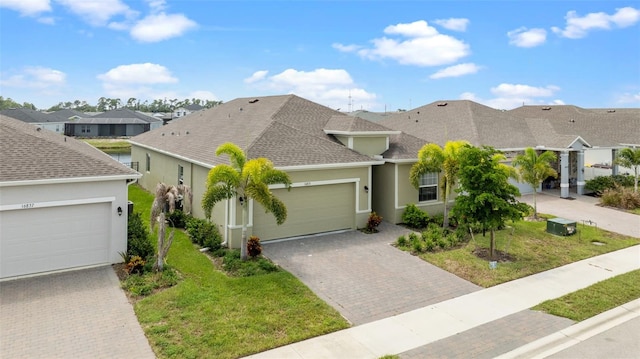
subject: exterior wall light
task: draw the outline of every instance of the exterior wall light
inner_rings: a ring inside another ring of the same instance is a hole
[[[122,206],[121,208],[120,205],[117,209],[117,212],[119,216],[121,216],[123,212]]]
[[[367,187],[365,184],[364,189],[365,193],[368,193],[369,191],[368,185]]]

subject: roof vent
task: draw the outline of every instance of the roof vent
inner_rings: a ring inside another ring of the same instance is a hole
[[[188,131],[185,132],[186,136],[187,135],[191,133]]]
[[[606,111],[609,113],[613,113],[617,110],[613,109],[610,109]]]
[[[542,107],[542,110],[547,110],[545,111],[551,110],[551,107]]]
[[[575,119],[570,119],[569,121],[570,123],[574,123],[575,121]]]
[[[437,104],[437,106],[442,107],[447,106],[448,103],[446,102],[441,102]]]
[[[251,99],[253,100],[249,100],[249,104],[250,103],[252,104],[257,102],[260,100],[258,99]]]

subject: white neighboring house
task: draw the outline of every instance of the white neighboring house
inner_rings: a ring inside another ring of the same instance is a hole
[[[47,113],[25,108],[15,108],[13,109],[8,109],[0,111],[0,115],[5,115],[21,121],[60,134],[64,134],[65,128],[65,123],[69,121],[69,118],[53,113]]]
[[[116,263],[123,261],[118,252],[125,252],[127,246],[128,184],[141,177],[139,173],[121,164],[102,152],[83,142],[51,132],[0,114],[0,210],[0,280],[63,270]]]

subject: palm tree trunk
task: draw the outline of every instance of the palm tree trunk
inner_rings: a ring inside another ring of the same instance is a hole
[[[444,211],[443,216],[444,214],[443,223],[443,230],[449,227],[448,205],[448,199],[450,191],[450,185],[448,180],[445,185],[444,200]]]
[[[241,260],[246,262],[247,258],[247,221],[248,217],[247,200],[245,199],[242,205],[242,223],[241,246]]]
[[[492,260],[496,258],[495,247],[495,230],[492,228],[490,231],[490,257]]]
[[[537,205],[536,194],[537,190],[538,189],[534,188],[533,195],[534,213],[534,219],[536,220],[538,219],[537,214]]]

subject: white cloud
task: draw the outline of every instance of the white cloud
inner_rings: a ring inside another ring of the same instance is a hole
[[[523,105],[535,105],[552,104],[559,105],[564,103],[561,99],[547,100],[543,99],[554,96],[556,92],[560,90],[557,86],[550,85],[545,87],[536,87],[527,85],[515,84],[504,84],[504,83],[490,89],[491,93],[497,97],[489,99],[484,99],[479,97],[473,93],[467,92],[461,94],[460,98],[474,101],[496,109],[512,109]]]
[[[433,22],[449,30],[456,31],[464,32],[469,24],[469,20],[465,18],[451,18],[447,19],[438,19]]]
[[[201,90],[197,90],[199,91],[194,91],[189,93],[187,96],[181,97],[176,97],[181,99],[185,98],[194,99],[192,98],[203,100],[219,101],[219,99],[216,95],[209,91]]]
[[[257,71],[253,73],[251,77],[244,79],[244,82],[248,84],[254,83],[261,80],[265,78],[268,73],[268,71],[264,70],[260,70],[262,71]]]
[[[411,23],[402,23],[385,28],[384,33],[390,35],[396,35],[400,38],[392,38],[384,37],[371,40],[373,47],[369,48],[350,45],[333,44],[333,47],[344,52],[356,52],[362,57],[374,60],[391,59],[405,65],[428,66],[438,66],[453,63],[470,54],[469,45],[451,36],[441,34],[424,20]]]
[[[0,80],[0,84],[4,87],[29,88],[40,90],[51,90],[65,85],[66,81],[66,74],[61,71],[49,68],[36,66],[37,67],[27,67],[18,73],[13,74],[6,77],[3,75]]]
[[[358,87],[354,82],[348,72],[342,69],[327,69],[321,68],[310,71],[300,71],[293,69],[288,69],[278,74],[268,77],[266,71],[259,71],[258,75],[254,74],[248,78],[256,81],[247,82],[258,88],[279,94],[286,93],[293,93],[304,98],[317,102],[332,108],[339,108],[344,112],[350,109],[371,109],[377,106],[376,95]]]
[[[640,105],[640,92],[636,92],[638,93],[625,93],[618,97],[617,102],[623,104],[631,104],[635,103]]]
[[[151,84],[174,83],[178,82],[178,79],[172,76],[170,71],[165,67],[161,65],[148,63],[139,64],[121,65],[97,76],[97,78],[106,83],[115,84]]]
[[[458,77],[466,75],[471,74],[477,73],[481,68],[481,67],[473,63],[464,63],[462,64],[454,65],[438,71],[430,76],[428,77],[432,79],[437,79],[451,77]]]
[[[528,29],[526,27],[522,27],[515,30],[507,32],[507,36],[509,37],[509,44],[514,45],[518,47],[526,47],[526,48],[538,46],[544,44],[546,40],[546,30],[540,28]]]
[[[163,12],[166,8],[166,1],[164,0],[145,0],[149,6],[152,13],[154,13]]]
[[[557,27],[552,27],[553,31],[560,36],[573,39],[583,38],[592,30],[609,30],[614,26],[621,28],[628,27],[634,25],[640,21],[640,10],[631,7],[619,8],[614,14],[610,15],[603,12],[593,13],[589,13],[583,17],[579,17],[576,11],[569,11],[565,17],[566,21],[566,25],[564,29]]]
[[[114,16],[123,15],[128,19],[135,18],[138,14],[137,12],[129,8],[130,7],[119,0],[55,0],[80,17],[86,22],[94,26],[105,26]]]
[[[0,7],[8,8],[18,12],[24,16],[34,16],[39,14],[43,12],[47,12],[51,11],[50,0],[2,0],[0,3]]]
[[[147,42],[156,42],[180,36],[190,29],[195,28],[197,24],[182,14],[170,14],[161,13],[153,15],[149,15],[135,24],[131,30],[131,36],[138,41]]]

